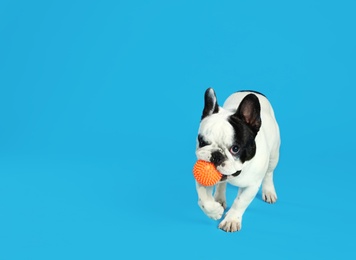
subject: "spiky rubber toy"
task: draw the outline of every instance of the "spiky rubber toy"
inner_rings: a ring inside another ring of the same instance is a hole
[[[214,185],[220,181],[222,177],[222,175],[216,168],[213,163],[202,160],[198,160],[195,164],[193,168],[193,175],[197,182],[204,186],[210,186]]]

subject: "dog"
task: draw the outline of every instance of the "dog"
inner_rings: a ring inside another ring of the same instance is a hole
[[[204,96],[204,107],[199,127],[196,148],[197,159],[212,162],[222,175],[221,180],[214,186],[203,186],[196,181],[196,186],[198,197],[198,205],[207,216],[215,220],[221,219],[226,208],[226,187],[227,183],[238,187],[238,195],[220,223],[219,228],[227,232],[241,231],[243,214],[256,195],[262,184],[262,199],[268,203],[276,203],[277,197],[273,180],[273,173],[279,160],[280,140],[279,127],[275,118],[274,111],[268,99],[261,93],[254,91],[239,91],[228,97],[222,108],[218,104],[214,89],[208,87]]]

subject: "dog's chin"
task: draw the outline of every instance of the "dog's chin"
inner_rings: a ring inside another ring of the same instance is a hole
[[[234,173],[228,175],[222,174],[222,178],[221,178],[220,182],[224,182],[225,181],[229,178],[237,177],[241,172],[241,170],[237,171]]]
[[[232,172],[228,172],[222,167],[217,167],[217,170],[222,174],[222,178],[221,178],[220,182],[223,182],[234,177],[237,177],[241,172],[241,170],[234,171]]]
[[[240,173],[242,169],[238,169],[237,167],[226,167],[218,166],[217,169],[222,175],[227,176],[231,176],[236,177]]]

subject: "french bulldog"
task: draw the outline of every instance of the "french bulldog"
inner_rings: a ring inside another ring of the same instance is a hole
[[[222,175],[221,180],[214,186],[203,186],[196,182],[196,187],[198,195],[198,205],[207,216],[215,220],[221,219],[226,208],[226,187],[227,183],[238,187],[237,196],[218,227],[227,232],[241,231],[243,214],[256,195],[262,184],[262,199],[268,203],[276,203],[277,197],[273,181],[273,173],[279,160],[280,140],[279,128],[271,104],[263,94],[253,91],[239,91],[228,97],[222,108],[218,104],[216,94],[212,88],[208,88],[205,93],[204,100],[204,107],[199,127],[196,148],[197,159],[212,162]]]

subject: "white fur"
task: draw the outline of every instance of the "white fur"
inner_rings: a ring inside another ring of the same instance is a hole
[[[231,207],[218,227],[228,232],[232,232],[240,230],[242,226],[242,217],[246,209],[256,195],[262,183],[262,196],[263,200],[269,203],[274,203],[277,199],[273,181],[273,172],[278,162],[279,156],[280,139],[279,128],[275,118],[273,109],[269,102],[264,96],[254,93],[258,97],[261,107],[261,117],[262,125],[255,139],[256,147],[256,154],[252,159],[243,163],[239,160],[235,160],[226,147],[232,146],[233,135],[234,131],[227,118],[235,112],[243,98],[252,92],[238,92],[231,95],[225,102],[223,106],[219,108],[219,112],[206,117],[201,122],[199,130],[199,134],[205,137],[210,144],[201,148],[197,145],[196,153],[197,159],[210,161],[211,151],[218,149],[229,158],[224,163],[224,165],[216,167],[222,174],[227,175],[227,182],[235,186],[239,187],[238,194]],[[206,215],[215,220],[220,219],[226,207],[226,199],[225,195],[226,187],[226,182],[219,182],[215,188],[215,193],[213,197],[214,187],[206,187],[196,183],[198,198],[198,204]],[[241,173],[236,177],[230,176],[235,172],[241,170]]]

